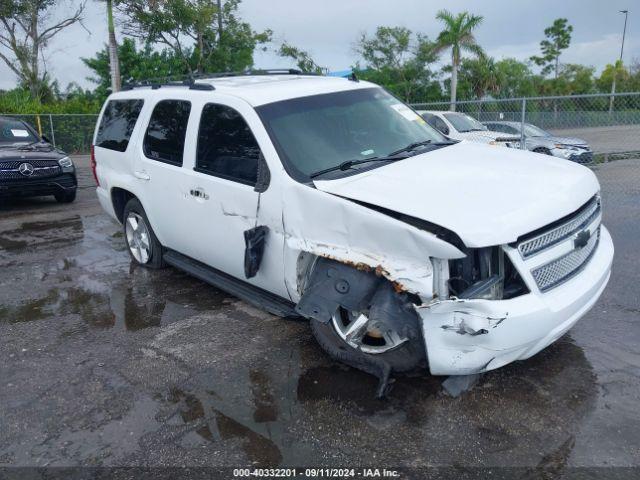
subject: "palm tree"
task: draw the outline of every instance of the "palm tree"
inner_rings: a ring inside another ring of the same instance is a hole
[[[107,9],[108,31],[108,47],[110,63],[110,71],[112,92],[118,92],[121,88],[121,80],[117,45],[115,33],[113,14],[113,0],[106,0]]]
[[[436,42],[436,51],[440,52],[450,48],[452,53],[451,94],[451,110],[455,110],[457,83],[457,74],[461,59],[461,51],[465,50],[479,57],[485,56],[483,49],[477,43],[472,31],[482,23],[483,17],[464,12],[454,16],[452,13],[446,10],[440,10],[435,17],[442,22],[445,28],[438,36]]]

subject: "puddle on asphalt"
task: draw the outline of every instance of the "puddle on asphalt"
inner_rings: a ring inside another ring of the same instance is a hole
[[[132,265],[124,246],[124,240],[118,225],[103,216],[83,218],[75,216],[53,222],[28,222],[13,230],[0,232],[0,264],[6,274],[18,276],[13,283],[13,296],[0,297],[0,323],[23,323],[54,318],[65,315],[80,315],[84,326],[62,332],[67,335],[83,332],[87,326],[98,328],[119,328],[131,331],[167,324],[199,312],[219,309],[232,298],[221,291],[170,267],[156,272]],[[12,303],[17,298],[24,299],[20,304]]]
[[[277,465],[283,460],[280,450],[272,440],[218,410],[210,405],[205,406],[199,398],[192,394],[176,389],[171,391],[170,401],[181,404],[179,412],[182,419],[186,424],[196,422],[200,425],[196,427],[195,432],[206,441],[215,443],[226,440],[235,440],[239,441],[242,449],[251,462],[261,465]],[[277,415],[269,420],[262,417],[258,423],[277,420]],[[218,396],[210,392],[209,394],[212,398]]]
[[[486,374],[477,387],[454,400],[441,392],[442,377],[432,377],[426,372],[413,376],[397,376],[391,393],[384,399],[375,399],[376,379],[360,371],[327,361],[312,367],[298,357],[291,376],[281,374],[284,352],[275,349],[268,352],[257,369],[239,365],[224,374],[217,370],[200,371],[185,384],[171,388],[168,400],[177,406],[178,416],[202,442],[220,443],[230,439],[237,442],[249,461],[262,467],[313,462],[320,442],[333,442],[346,452],[355,447],[347,439],[357,439],[372,448],[366,439],[376,435],[403,432],[408,442],[419,441],[440,463],[455,462],[470,448],[481,448],[487,458],[498,459],[507,455],[530,455],[513,461],[525,464],[533,458],[545,463],[564,465],[574,445],[562,443],[580,428],[581,420],[593,410],[597,395],[596,377],[581,348],[566,337],[538,357]],[[299,352],[310,347],[303,342],[291,348]],[[443,437],[439,432],[442,428],[454,433]],[[376,453],[384,455],[385,450],[382,444]]]
[[[199,312],[219,309],[232,298],[223,292],[178,272],[169,270],[160,272],[136,272],[129,278],[123,278],[121,283],[111,288],[107,285],[101,284],[101,291],[83,287],[81,281],[75,280],[79,285],[52,288],[42,297],[17,305],[0,305],[0,323],[22,323],[68,315],[80,315],[85,325],[98,328],[107,328],[118,327],[131,331],[141,330],[148,327],[164,325],[184,318]]]
[[[31,250],[36,248],[43,247],[48,249],[53,248],[60,244],[68,245],[68,244],[81,241],[84,235],[83,224],[80,216],[74,216],[69,218],[53,221],[26,222],[21,224],[19,228],[12,230],[0,232],[0,253],[18,254],[27,249]]]

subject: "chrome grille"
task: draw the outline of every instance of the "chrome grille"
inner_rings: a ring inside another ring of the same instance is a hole
[[[555,287],[568,280],[580,271],[584,265],[586,265],[594,253],[599,242],[600,232],[600,227],[598,227],[585,246],[574,250],[546,264],[536,268],[531,271],[533,277],[537,284],[539,289],[543,292]]]
[[[20,164],[25,163],[30,163],[34,168],[45,167],[55,167],[59,166],[57,160],[43,160],[21,159],[13,160],[0,162],[0,170],[5,170],[18,169]]]
[[[56,160],[25,160],[27,159],[4,162],[0,163],[0,180],[24,180],[32,178],[42,178],[56,175],[61,172],[60,166]],[[21,174],[19,170],[19,166],[24,163],[29,163],[34,169],[32,174],[28,176]]]
[[[530,239],[525,240],[518,244],[518,249],[521,255],[524,259],[528,258],[568,238],[591,223],[601,212],[600,196],[594,196],[589,202],[563,223]]]

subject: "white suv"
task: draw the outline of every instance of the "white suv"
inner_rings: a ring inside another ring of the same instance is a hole
[[[434,375],[460,375],[486,371],[529,357],[559,338],[596,303],[609,278],[613,254],[612,238],[601,222],[599,187],[595,174],[583,166],[523,151],[449,140],[427,124],[418,114],[375,84],[349,79],[304,75],[295,72],[202,79],[194,83],[133,88],[110,96],[102,110],[94,137],[93,163],[98,197],[104,209],[122,224],[133,261],[147,267],[175,266],[280,316],[306,316],[320,345],[333,357],[381,377],[380,394],[390,373],[426,365]]]
[[[520,137],[490,130],[489,128],[474,118],[464,113],[448,111],[417,111],[428,124],[450,138],[460,140],[466,140],[493,145],[504,146],[512,148],[520,148]]]

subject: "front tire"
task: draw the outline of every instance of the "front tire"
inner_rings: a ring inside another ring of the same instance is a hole
[[[339,324],[340,320],[348,324],[350,316],[356,323],[358,315],[351,316],[340,307],[330,322],[321,322],[314,319],[310,320],[312,332],[320,346],[335,360],[349,364],[354,355],[373,361],[382,361],[389,365],[392,372],[405,372],[413,370],[418,367],[426,365],[425,350],[421,335],[414,335],[409,338],[400,338],[396,333],[394,338],[389,340],[371,332],[366,332],[363,339],[357,343],[347,340]],[[395,343],[384,346],[386,341]]]
[[[162,258],[163,248],[152,229],[145,211],[138,199],[133,198],[125,205],[123,216],[123,223],[124,235],[128,251],[133,261],[137,264],[147,268],[158,269],[164,266]]]

